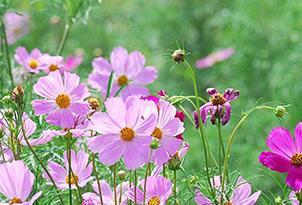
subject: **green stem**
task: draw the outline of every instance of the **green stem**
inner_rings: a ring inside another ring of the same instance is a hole
[[[222,159],[221,152],[225,152],[224,151],[224,147],[222,138],[221,133],[221,122],[219,118],[218,120],[217,126],[218,132],[218,166],[220,181],[222,181],[222,167],[221,162],[223,158],[224,160],[224,153],[223,153],[223,157]],[[224,202],[223,201],[224,190],[221,190],[220,201],[220,202]]]
[[[166,177],[166,165],[165,164],[161,165],[163,166],[163,176]]]
[[[5,24],[4,26],[3,18],[1,18],[1,25],[4,41],[4,45],[7,64],[8,68],[8,72],[10,77],[11,83],[11,87],[15,86],[14,85],[14,83],[12,69],[10,58],[9,48],[8,44],[7,37],[5,29]]]
[[[2,144],[0,141],[0,152],[3,160],[1,160],[5,163],[6,162],[4,154],[4,150],[2,146]]]
[[[177,203],[177,179],[176,170],[174,170],[174,180],[173,189],[174,201],[174,205],[178,204]]]
[[[62,38],[61,39],[58,50],[57,51],[57,55],[61,55],[66,43],[67,39],[69,35],[72,24],[72,21],[68,21],[65,26]]]
[[[138,171],[134,170],[134,204],[136,205],[137,203],[137,172]]]
[[[198,118],[199,129],[199,133],[201,137],[201,139],[203,146],[205,159],[205,163],[207,179],[213,198],[215,198],[215,194],[213,189],[212,186],[209,170],[208,155],[208,151],[209,147],[207,147],[207,144],[205,135],[203,127],[200,113],[199,109],[200,105],[199,98],[198,89],[196,79],[196,75],[194,71],[188,62],[185,59],[184,63],[191,73],[195,96],[196,100],[196,104],[197,110],[196,110]]]
[[[102,191],[101,188],[100,181],[99,179],[97,170],[95,164],[95,155],[96,154],[92,153],[92,162],[94,174],[95,174],[98,188],[100,200],[101,205],[103,205]]]
[[[71,138],[67,133],[67,150],[68,166],[68,180],[69,184],[68,182],[69,188],[69,197],[70,205],[72,205],[72,196],[71,181],[71,147],[70,138]]]
[[[152,154],[152,148],[149,155],[148,164],[146,170],[144,184],[144,190],[143,205],[147,204],[146,203],[146,198],[147,184],[147,180],[149,173],[148,175],[151,163],[150,162]]]
[[[117,193],[116,186],[117,188],[116,177],[116,163],[113,167],[113,177],[114,183],[113,181],[114,187],[114,199],[115,205],[117,205]]]

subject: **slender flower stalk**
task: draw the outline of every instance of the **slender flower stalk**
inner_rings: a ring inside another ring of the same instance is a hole
[[[137,172],[138,171],[134,170],[134,204],[137,204]]]
[[[1,143],[0,144],[0,152],[2,159],[3,162],[5,163],[6,162],[4,154],[4,150]]]
[[[173,181],[174,184],[173,189],[174,201],[174,205],[177,205],[177,176],[176,169],[173,170],[174,174],[174,183]]]
[[[72,21],[68,21],[65,26],[65,28],[60,42],[59,47],[57,51],[57,55],[61,55],[66,43],[68,37],[70,32],[70,30],[72,26]]]
[[[147,183],[147,179],[149,175],[151,164],[150,160],[151,162],[152,152],[152,148],[151,150],[149,156],[148,162],[145,175],[144,186],[144,192],[143,205],[145,205],[146,201],[146,197]]]
[[[71,180],[71,144],[70,139],[71,137],[69,133],[66,135],[67,139],[67,151],[68,167],[68,178],[69,184],[68,182],[69,188],[69,195],[70,205],[72,205],[72,195],[71,182],[70,184]]]
[[[116,168],[116,164],[114,164],[113,167],[113,177],[114,191],[114,199],[115,205],[117,205],[117,192],[116,187],[117,189],[116,176],[116,171],[117,173]]]
[[[100,199],[101,205],[103,205],[102,191],[99,178],[98,175],[98,174],[95,164],[95,155],[96,154],[92,153],[92,159],[93,171],[96,177],[97,184],[98,186],[98,190]]]
[[[211,179],[209,171],[208,154],[209,150],[209,146],[206,145],[209,144],[205,141],[207,141],[205,135],[202,123],[200,123],[201,121],[201,116],[199,110],[200,105],[199,98],[197,83],[196,79],[196,75],[190,64],[185,60],[184,63],[191,73],[192,83],[193,81],[194,90],[196,101],[197,112],[198,116],[198,120],[197,120],[200,125],[199,127],[199,131],[204,149],[205,161],[206,170],[207,180],[210,187],[213,198],[215,197],[215,194],[213,189],[212,188],[212,184],[210,179]]]

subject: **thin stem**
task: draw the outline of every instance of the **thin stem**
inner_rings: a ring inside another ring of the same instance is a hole
[[[0,152],[3,159],[4,164],[6,162],[4,154],[4,150],[2,146],[2,144],[0,141]]]
[[[220,181],[222,181],[222,167],[221,163],[222,159],[225,159],[224,158],[224,152],[223,154],[223,158],[222,158],[221,153],[223,149],[224,151],[223,139],[222,141],[221,130],[221,122],[219,118],[218,121],[217,125],[218,133],[218,166]],[[224,202],[223,201],[224,190],[221,190],[220,201],[220,202]]]
[[[72,205],[72,196],[71,181],[71,147],[70,138],[71,138],[67,133],[67,150],[68,166],[68,177],[69,193],[69,197],[70,205]]]
[[[136,205],[137,203],[137,172],[138,171],[134,170],[134,204]]]
[[[206,171],[207,179],[209,186],[211,190],[211,195],[212,193],[213,198],[215,198],[215,194],[213,188],[212,190],[212,185],[210,177],[208,159],[208,151],[209,147],[207,147],[207,144],[205,135],[201,119],[201,117],[199,109],[200,105],[199,98],[198,89],[196,79],[196,75],[194,71],[188,62],[185,59],[184,63],[191,73],[195,96],[196,100],[196,104],[197,110],[196,110],[198,118],[197,122],[199,125],[199,131],[204,150],[205,162]]]
[[[129,174],[129,189],[131,189],[132,177],[132,171],[130,169]]]
[[[117,205],[117,194],[116,185],[117,187],[116,178],[116,163],[113,167],[113,177],[114,183],[113,181],[114,185],[114,199],[115,205]]]
[[[147,180],[149,173],[148,175],[151,163],[150,162],[152,154],[152,149],[151,149],[148,160],[148,164],[146,170],[144,184],[144,190],[143,205],[147,204],[146,203],[146,198],[147,184]]]
[[[61,55],[65,45],[70,32],[70,31],[72,24],[71,22],[73,21],[70,21],[66,23],[64,30],[63,35],[60,42],[59,47],[57,51],[57,55]]]
[[[161,165],[163,166],[163,176],[166,177],[166,168],[165,164]]]
[[[176,170],[174,170],[174,180],[173,189],[174,201],[174,205],[178,204],[177,203],[177,179]]]
[[[15,86],[14,85],[14,83],[12,69],[10,58],[9,48],[8,44],[7,37],[5,29],[5,27],[2,17],[1,20],[1,25],[4,41],[4,45],[6,58],[8,69],[9,74],[11,82],[11,87]]]
[[[53,185],[54,186],[57,193],[57,195],[61,203],[61,204],[65,205],[64,204],[62,197],[60,196],[60,192],[59,192],[56,184],[54,180],[51,175],[47,169],[44,165],[42,161],[38,156],[31,145],[30,144],[27,138],[25,130],[23,124],[21,126],[22,133],[25,141],[28,147],[32,153],[43,169],[47,175]]]
[[[122,200],[123,186],[123,181],[121,181],[120,186],[120,194],[119,199],[119,203],[120,205]]]
[[[92,153],[92,159],[93,171],[95,175],[97,183],[99,193],[100,201],[101,205],[103,205],[102,191],[101,188],[100,181],[99,179],[97,170],[95,164],[95,155],[96,154]]]

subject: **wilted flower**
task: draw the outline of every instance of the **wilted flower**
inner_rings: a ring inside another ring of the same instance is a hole
[[[89,105],[92,110],[99,110],[100,108],[100,104],[98,99],[96,98],[90,97],[88,100]]]
[[[207,68],[212,66],[217,63],[225,60],[229,58],[235,53],[235,49],[233,48],[226,48],[213,53],[209,55],[204,58],[200,59],[196,62],[196,67],[199,68]]]
[[[110,166],[116,163],[122,157],[124,157],[125,165],[127,169],[135,169],[147,162],[148,160],[149,147],[152,139],[150,136],[155,125],[155,115],[151,115],[144,119],[142,118],[144,110],[154,103],[148,101],[142,100],[136,97],[128,97],[125,103],[120,97],[113,97],[105,100],[105,106],[108,113],[95,113],[91,119],[91,129],[103,134],[93,138],[92,137],[88,143],[89,148],[94,152],[99,152],[99,159],[104,165]]]
[[[271,151],[266,151],[261,153],[259,157],[259,161],[265,166],[275,171],[283,173],[288,173],[286,180],[286,184],[291,187],[294,191],[298,191],[302,189],[302,144],[302,123],[298,123],[295,130],[295,138],[292,138],[290,132],[286,128],[280,127],[274,128],[270,133],[267,139],[266,143],[268,147],[269,147]]]
[[[75,151],[71,150],[71,164],[72,172],[70,176],[70,181],[69,178],[69,174],[68,169],[69,165],[67,156],[67,152],[64,152],[64,167],[55,162],[51,161],[48,164],[48,169],[52,178],[53,178],[57,185],[59,189],[68,189],[70,184],[72,189],[76,189],[76,186],[83,187],[90,181],[94,178],[92,177],[91,176],[92,170],[92,166],[89,162],[88,164],[89,156],[89,155],[82,151],[79,151],[77,154]],[[43,176],[47,179],[49,179],[48,175],[44,173]]]
[[[21,84],[17,84],[17,86],[13,89],[12,94],[12,99],[17,103],[22,105],[23,104],[24,90]]]
[[[24,13],[7,12],[4,16],[4,20],[5,28],[8,44],[13,44],[18,40],[28,33],[29,33],[29,18],[28,14]]]
[[[231,196],[229,200],[225,199],[224,198],[222,204],[231,205],[255,205],[261,193],[261,191],[257,191],[257,192],[251,195],[251,187],[250,185],[244,178],[240,176],[237,180],[235,187]],[[213,205],[215,204],[201,193],[198,191],[196,191],[195,198],[195,202],[199,205]],[[215,184],[216,183],[215,187],[217,190],[221,189],[220,184],[220,177],[216,177],[216,180],[212,179],[213,184],[215,180]],[[220,202],[220,195],[219,194],[217,198]]]
[[[32,197],[30,201],[26,201],[30,194],[31,193],[35,178],[31,172],[25,165],[22,161],[13,161],[11,162],[7,162],[0,165],[0,192],[9,199],[9,204],[16,204],[33,205],[36,200],[41,196],[42,192],[38,192]]]
[[[147,204],[152,205],[164,205],[168,199],[172,194],[172,183],[167,179],[161,176],[149,176],[148,178],[147,176],[146,189],[146,200]],[[137,189],[136,198],[137,203],[139,204],[143,204],[144,198],[144,194],[143,189],[145,181],[146,180],[141,180],[140,185],[142,188],[142,190],[141,189]],[[129,197],[134,203],[135,199],[135,195],[133,187],[129,192]]]
[[[90,95],[87,88],[84,84],[80,84],[80,78],[75,74],[64,72],[64,77],[63,79],[59,71],[55,71],[44,77],[41,77],[38,81],[34,86],[34,92],[46,99],[40,100],[36,100],[32,101],[33,108],[36,115],[42,115],[47,114],[46,121],[53,125],[59,126],[62,128],[73,128],[76,120],[75,115],[79,115],[80,116],[84,115],[89,111],[89,107],[88,103],[84,102],[84,99]]]
[[[106,181],[102,180],[100,182],[102,193],[102,195],[103,205],[113,205],[115,200],[113,191],[111,189],[109,185]],[[86,200],[90,200],[92,201],[94,205],[101,204],[99,193],[98,185],[96,181],[94,181],[92,187],[93,187],[94,193],[89,192],[83,194],[83,199]],[[119,205],[127,205],[127,198],[125,194],[125,193],[128,189],[128,183],[124,183],[123,185],[119,184],[116,188],[118,199],[117,197],[117,201],[120,201]],[[122,194],[121,192],[122,190]],[[121,199],[120,197],[121,195]]]
[[[211,121],[214,125],[216,123],[216,119],[220,119],[221,120],[221,124],[224,125],[228,123],[230,119],[231,113],[231,106],[230,102],[236,99],[239,95],[239,90],[229,89],[225,90],[224,94],[219,93],[215,88],[207,88],[207,93],[211,96],[210,101],[206,103],[202,106],[200,108],[200,113],[201,119],[203,123],[206,123],[207,116],[210,115],[211,117]],[[194,112],[194,117],[196,125],[196,127],[199,127],[198,120],[198,116],[197,112]]]
[[[40,50],[36,48],[29,53],[28,52],[25,47],[18,47],[14,56],[15,59],[17,63],[24,67],[29,73],[39,73],[43,67],[43,61],[41,61],[41,57],[44,55],[40,52]]]
[[[93,60],[92,64],[93,66],[93,70],[89,77],[89,84],[94,88],[100,90],[103,96],[106,95],[108,83],[111,72],[114,72],[113,84],[111,92],[111,96],[114,96],[119,89],[123,86],[127,85],[121,94],[124,98],[132,95],[136,95],[145,96],[149,94],[149,90],[145,86],[153,82],[157,77],[157,71],[155,67],[151,66],[145,67],[145,59],[143,55],[138,51],[134,51],[129,54],[125,48],[121,47],[113,48],[110,58],[110,64],[104,57],[99,57]]]

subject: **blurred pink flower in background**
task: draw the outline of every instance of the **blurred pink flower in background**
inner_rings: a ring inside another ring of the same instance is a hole
[[[63,74],[65,72],[70,72],[77,68],[82,62],[83,61],[83,57],[79,55],[71,55],[67,57],[65,61],[64,62],[64,58],[61,56],[52,56],[48,54],[46,54],[42,56],[41,60],[43,63],[43,70],[47,73],[49,73],[58,70]]]
[[[89,77],[88,83],[94,88],[100,90],[103,96],[105,96],[107,91],[107,87],[110,75],[113,70],[114,74],[114,78],[112,90],[110,96],[114,96],[119,89],[123,86],[127,84],[121,95],[124,98],[133,95],[147,96],[149,92],[148,88],[145,86],[153,82],[157,77],[157,69],[153,66],[145,66],[145,58],[143,54],[138,51],[134,51],[130,53],[123,47],[117,47],[113,49],[110,58],[110,64],[105,58],[101,57],[94,59],[93,64],[93,70]]]
[[[29,53],[26,49],[25,47],[18,47],[14,56],[15,59],[17,63],[26,68],[29,73],[39,73],[43,67],[43,63],[41,62],[41,58],[43,55],[38,48],[33,50]]]
[[[29,33],[30,25],[29,26],[30,20],[29,15],[25,13],[20,13],[10,12],[6,12],[4,16],[4,21],[6,33],[8,44],[14,44],[17,40],[21,38],[28,33]]]
[[[92,169],[92,164],[89,163],[89,155],[82,151],[79,151],[77,154],[75,151],[71,150],[71,163],[72,173],[70,177],[70,182],[69,180],[69,176],[68,169],[69,165],[66,150],[64,153],[64,167],[55,162],[51,161],[48,164],[48,169],[50,173],[50,174],[60,189],[68,189],[70,184],[72,189],[76,189],[76,185],[77,183],[79,187],[84,187],[89,181],[93,180],[93,177],[91,177]],[[44,172],[43,175],[46,179],[49,179],[48,175]]]
[[[83,61],[83,56],[81,55],[68,55],[66,59],[64,65],[64,71],[69,72],[70,72],[77,68]]]
[[[35,178],[31,172],[25,165],[22,161],[14,161],[10,162],[0,164],[0,192],[9,199],[9,204],[16,204],[31,205],[41,196],[42,192],[39,192],[34,195],[30,201],[26,201],[30,194],[31,193]]]
[[[208,68],[219,62],[223,61],[229,58],[235,53],[235,49],[233,48],[226,48],[213,53],[203,58],[198,60],[196,63],[196,67],[201,69]]]

